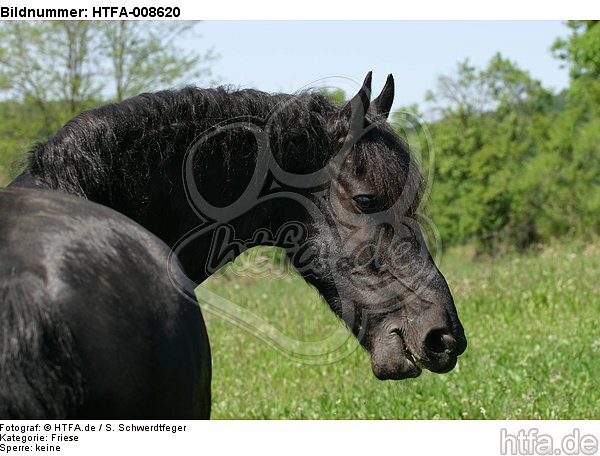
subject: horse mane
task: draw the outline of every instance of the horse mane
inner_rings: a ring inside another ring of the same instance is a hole
[[[72,119],[46,142],[35,145],[25,158],[30,173],[46,187],[57,189],[105,204],[113,204],[113,195],[143,197],[143,188],[153,176],[172,160],[181,160],[194,142],[216,125],[232,122],[247,122],[268,129],[271,150],[275,158],[287,171],[299,174],[307,173],[321,169],[337,150],[332,145],[338,142],[339,128],[332,128],[327,121],[342,110],[321,93],[309,90],[293,94],[270,94],[252,89],[234,90],[229,87],[206,89],[188,87],[184,89],[145,93],[121,102],[109,104],[83,112]],[[398,176],[407,177],[411,159],[408,147],[395,136],[384,120],[374,118],[383,134],[372,141],[360,141],[357,166],[365,170],[392,200],[399,193],[390,187],[398,187]],[[256,143],[251,133],[240,128],[215,139],[195,157],[200,174],[203,168],[202,163],[212,154],[211,166],[218,164],[227,169],[240,160],[254,166]],[[378,152],[372,145],[382,141],[395,148],[396,158]],[[215,170],[204,169],[205,175]]]
[[[305,140],[317,140],[312,130],[317,129],[325,116],[336,109],[322,94],[306,92],[295,95],[278,94],[272,95],[252,89],[233,91],[226,87],[208,89],[188,88],[142,94],[119,103],[113,103],[83,112],[72,119],[46,142],[36,144],[24,160],[31,172],[47,186],[90,198],[92,189],[106,191],[117,184],[119,170],[123,172],[123,178],[130,182],[144,180],[152,170],[174,157],[183,156],[195,139],[216,124],[231,120],[262,125],[274,110],[279,119],[271,124],[279,142],[288,142],[283,136],[305,135]],[[231,144],[222,161],[227,164],[236,150],[236,144]],[[276,112],[277,105],[285,102],[285,109]],[[314,143],[310,149],[316,150]],[[293,147],[289,152],[297,152]]]

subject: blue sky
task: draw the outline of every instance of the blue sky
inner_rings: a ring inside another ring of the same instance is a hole
[[[457,62],[467,57],[476,65],[483,65],[498,51],[541,80],[546,87],[564,88],[568,81],[568,74],[552,56],[549,49],[555,38],[569,34],[566,26],[558,21],[259,21],[206,21],[199,25],[198,31],[203,38],[188,40],[184,45],[189,48],[212,46],[221,57],[212,68],[220,82],[241,87],[253,87],[270,92],[293,92],[307,85],[316,86],[323,85],[338,86],[349,92],[354,90],[356,80],[361,82],[368,70],[374,70],[373,91],[380,89],[388,73],[394,73],[397,89],[394,107],[422,101],[426,91],[434,87],[437,75],[451,73]]]

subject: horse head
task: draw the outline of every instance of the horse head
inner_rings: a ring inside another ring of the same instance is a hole
[[[307,254],[293,257],[300,271],[308,281],[318,288],[336,314],[344,320],[370,354],[373,373],[380,379],[399,379],[419,376],[422,367],[440,373],[451,371],[466,348],[466,339],[447,283],[431,256],[420,227],[418,213],[422,177],[408,147],[389,126],[386,120],[392,104],[394,88],[393,78],[390,74],[381,94],[371,103],[371,72],[357,94],[341,109],[326,121],[331,146],[337,150],[324,169],[330,178],[328,185],[313,194],[313,200],[322,215],[307,222],[310,261],[306,261]]]

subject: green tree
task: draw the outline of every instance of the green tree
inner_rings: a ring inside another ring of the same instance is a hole
[[[217,57],[211,49],[202,54],[180,48],[175,44],[176,40],[194,33],[197,22],[180,22],[112,21],[100,23],[101,33],[101,55],[107,62],[106,76],[114,82],[115,100],[120,101],[127,97],[152,89],[173,87],[211,76],[210,65]]]
[[[586,111],[599,115],[600,107],[600,21],[568,21],[567,26],[572,31],[568,38],[560,38],[556,40],[552,47],[555,56],[563,61],[569,69],[571,81],[569,94],[572,99],[586,106]]]
[[[216,57],[213,52],[186,51],[176,44],[183,37],[195,36],[198,22],[130,21],[126,22],[60,21],[42,21],[36,22],[6,21],[0,24],[0,183],[5,183],[12,161],[24,153],[32,142],[45,139],[71,118],[82,111],[107,101],[118,101],[143,91],[158,90],[196,82],[210,77],[210,66]]]
[[[344,105],[347,101],[346,95],[343,89],[334,89],[324,88],[320,90],[322,94],[329,98],[330,101],[340,106]]]
[[[482,86],[482,80],[477,68],[470,64],[469,59],[463,61],[458,63],[454,74],[450,75],[442,75],[437,78],[436,88],[426,93],[425,99],[430,106],[430,110],[437,116],[457,115],[466,117],[482,113],[488,105],[488,93],[486,88]]]
[[[92,31],[92,22],[77,22],[64,21],[58,22],[30,22],[8,21],[0,24],[0,75],[1,87],[4,97],[32,104],[39,110],[35,119],[28,119],[26,123],[41,129],[46,135],[57,128],[60,123],[89,106],[99,88],[94,69],[98,62],[95,50],[98,45],[97,40]],[[37,136],[38,132],[32,132]]]
[[[431,128],[436,152],[435,178],[429,204],[429,209],[445,240],[455,243],[476,240],[484,249],[492,249],[503,243],[525,246],[540,238],[536,216],[540,209],[536,204],[531,204],[531,182],[522,180],[523,171],[538,153],[550,127],[545,118],[553,108],[554,97],[526,72],[497,53],[484,68],[478,69],[466,61],[459,63],[455,75],[440,77],[436,89],[427,96],[431,112],[438,116]]]
[[[0,24],[0,89],[6,98],[33,103],[39,108],[43,125],[43,135],[48,135],[70,118],[103,99],[120,100],[143,91],[174,87],[210,76],[210,65],[216,57],[211,50],[203,54],[193,51],[185,51],[176,45],[175,40],[194,33],[197,22],[125,21],[114,22],[70,21],[27,22],[9,21]],[[106,91],[112,84],[115,88],[113,93]]]
[[[590,80],[600,78],[600,56],[598,52],[600,48],[600,21],[594,20],[586,21],[568,21],[567,26],[571,30],[571,34],[567,39],[561,38],[557,39],[553,45],[552,49],[556,57],[564,61],[568,64],[570,71],[570,75],[573,81],[582,80]]]
[[[555,56],[565,62],[569,69],[571,82],[565,107],[561,114],[557,119],[549,145],[551,151],[560,161],[561,167],[558,176],[565,185],[555,199],[565,214],[564,224],[582,233],[596,232],[600,230],[600,169],[600,21],[568,21],[567,26],[571,32],[568,38],[557,39],[552,48]]]

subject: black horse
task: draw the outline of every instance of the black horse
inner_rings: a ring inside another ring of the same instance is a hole
[[[0,392],[0,418],[50,418],[208,418],[210,411],[210,354],[206,330],[196,300],[187,298],[164,273],[170,250],[162,241],[134,222],[110,209],[85,200],[57,192],[15,188],[0,191]],[[175,263],[172,273],[185,277]]]
[[[259,244],[276,245],[285,248],[290,259],[309,283],[313,284],[371,354],[373,372],[379,379],[399,379],[418,376],[423,366],[437,373],[450,371],[467,344],[448,286],[431,258],[417,222],[422,178],[407,147],[385,122],[393,100],[393,80],[390,74],[382,93],[370,103],[370,72],[360,90],[344,108],[335,105],[319,92],[271,95],[253,90],[201,89],[191,88],[147,94],[79,114],[46,143],[38,145],[28,154],[26,170],[11,185],[61,190],[110,207],[130,217],[166,242],[175,251],[187,275],[197,284],[206,278],[219,266],[241,252],[236,246]],[[221,227],[228,226],[238,240],[253,239],[230,248],[215,245]],[[270,235],[293,223],[295,236],[273,239]],[[215,251],[226,252],[213,261]]]

